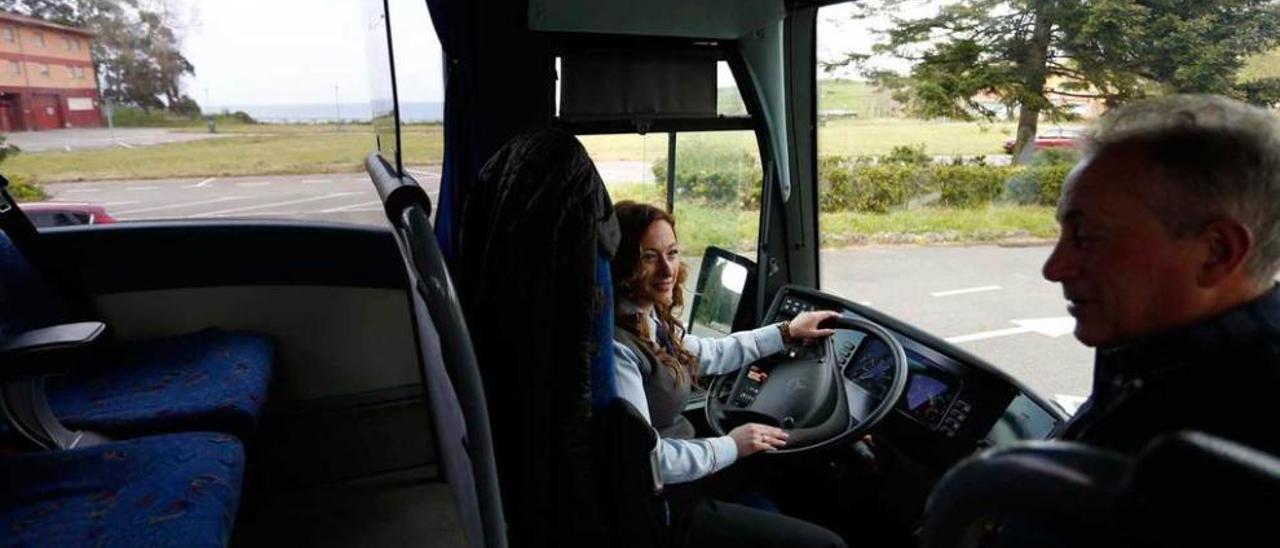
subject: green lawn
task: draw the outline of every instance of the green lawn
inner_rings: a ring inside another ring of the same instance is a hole
[[[1014,123],[989,123],[885,119],[864,120],[856,119],[827,120],[819,128],[818,151],[823,155],[885,155],[896,146],[917,146],[923,144],[927,153],[938,155],[1003,155],[1001,144],[1013,134]],[[667,134],[627,135],[593,135],[580,138],[595,161],[640,160],[652,161],[666,157]],[[749,150],[755,147],[754,135],[748,131],[696,134],[679,134],[677,144],[693,139],[708,145]]]
[[[367,125],[325,125],[303,126],[253,125],[223,125],[218,130],[228,136],[198,141],[126,149],[120,148],[67,152],[22,153],[6,161],[0,171],[39,182],[86,180],[322,173],[361,171],[365,157],[375,144],[372,129]],[[442,156],[442,135],[440,125],[407,126],[403,133],[405,162],[409,165],[439,164]]]

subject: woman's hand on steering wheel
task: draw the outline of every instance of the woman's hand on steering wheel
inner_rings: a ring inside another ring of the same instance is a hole
[[[838,317],[840,313],[833,311],[808,311],[798,315],[791,320],[788,325],[788,333],[791,339],[807,341],[833,335],[835,330],[829,329],[820,329],[818,325],[829,318]]]
[[[733,429],[728,434],[735,442],[739,458],[745,457],[754,453],[783,447],[789,435],[781,429],[774,427],[756,423],[746,423]]]

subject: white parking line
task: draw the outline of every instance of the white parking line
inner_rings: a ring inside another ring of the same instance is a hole
[[[218,179],[215,177],[210,177],[196,184],[188,186],[187,188],[200,188],[205,187]]]
[[[193,218],[200,217],[215,216],[276,207],[325,200],[358,194],[362,194],[359,192],[341,192],[307,198],[242,207],[208,212],[192,215]]]
[[[133,187],[127,187],[126,190],[133,191],[143,191],[156,190],[162,187],[156,186],[135,186]]]
[[[359,210],[359,208],[363,208],[375,205],[381,204],[380,200],[371,201],[344,206],[321,210],[320,213],[330,213],[346,211]]]
[[[169,209],[175,209],[193,206],[203,205],[228,201],[244,199],[246,197],[238,196],[225,196],[217,198],[197,201],[163,205],[118,212],[114,214],[120,216]]]
[[[999,290],[1003,288],[997,285],[992,285],[990,286],[984,286],[967,288],[930,293],[932,297],[942,297],[965,294],[982,292]]]
[[[1028,333],[1035,333],[1052,338],[1057,338],[1072,332],[1076,326],[1074,318],[1068,317],[1058,317],[1010,320],[1016,327],[956,336],[945,338],[947,342],[955,344]]]
[[[272,183],[269,181],[259,181],[257,182],[241,182],[235,183],[236,186],[241,187],[257,187],[270,185]]]

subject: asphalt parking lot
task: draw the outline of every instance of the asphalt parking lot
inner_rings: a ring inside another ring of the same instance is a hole
[[[123,148],[127,149],[152,145],[182,142],[220,137],[225,134],[212,134],[201,132],[178,132],[160,128],[82,128],[47,131],[30,131],[5,134],[6,143],[18,146],[22,150],[28,152],[89,150],[107,148]]]

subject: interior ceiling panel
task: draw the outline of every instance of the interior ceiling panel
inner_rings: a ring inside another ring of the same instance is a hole
[[[695,2],[683,0],[529,0],[529,28],[536,31],[657,36],[714,39],[735,39],[782,18],[786,9],[783,0],[710,0]]]

